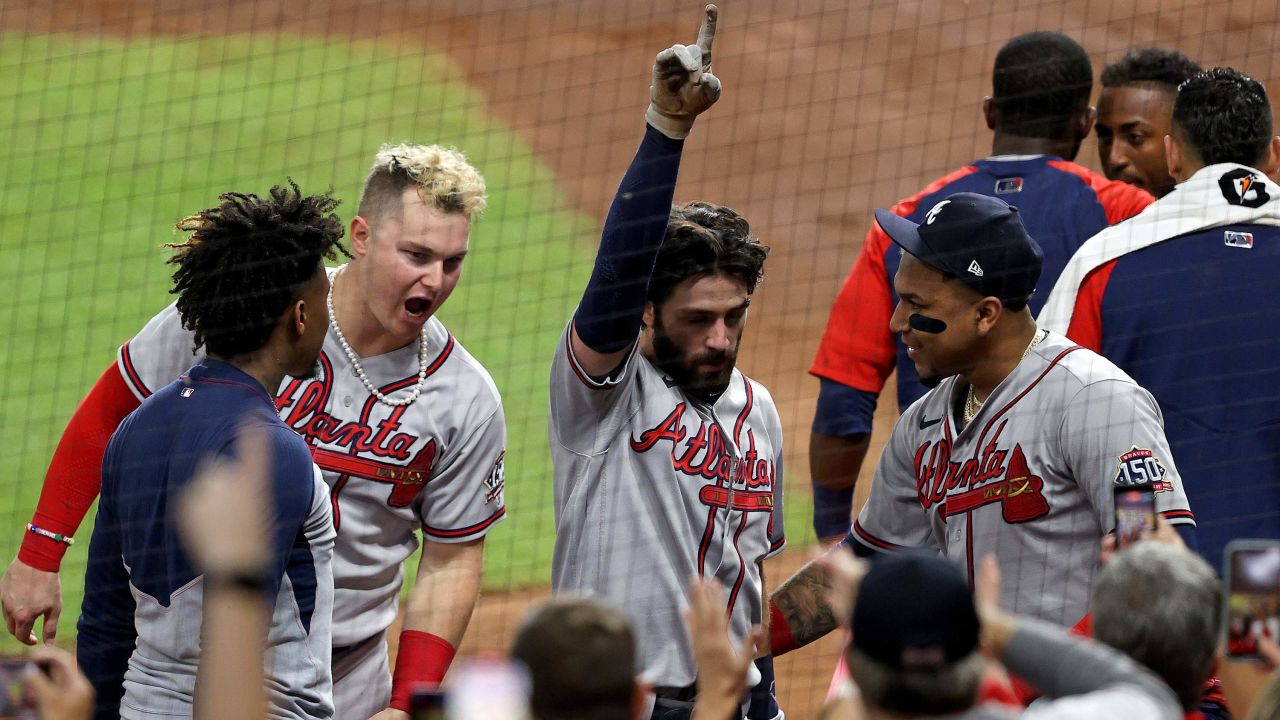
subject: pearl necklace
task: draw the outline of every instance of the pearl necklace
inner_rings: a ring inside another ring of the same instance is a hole
[[[977,401],[975,392],[971,383],[968,389],[965,406],[963,413],[963,421],[966,426],[974,419],[980,410],[983,403]],[[1042,338],[1041,331],[1037,328],[1032,338],[1022,356],[1023,360],[1027,356],[1032,348],[1039,343]]]
[[[423,326],[418,348],[419,369],[417,382],[407,397],[395,401],[384,394],[370,381],[357,356],[350,346],[338,324],[333,302],[334,289],[337,279],[345,268],[345,265],[338,269],[332,280],[326,300],[330,326],[347,357],[355,373],[371,394],[384,404],[394,407],[411,405],[420,396],[426,383],[428,362],[427,349],[427,325]]]

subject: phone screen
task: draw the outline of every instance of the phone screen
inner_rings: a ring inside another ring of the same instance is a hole
[[[31,671],[32,663],[25,658],[0,658],[0,717],[9,718],[36,718],[34,711],[35,703],[26,686],[26,675]]]
[[[1116,531],[1117,548],[1123,548],[1139,540],[1143,534],[1153,532],[1156,528],[1154,490],[1148,486],[1116,486],[1114,493],[1115,533]]]
[[[1258,657],[1258,639],[1264,637],[1280,643],[1280,541],[1231,542],[1226,551],[1226,566],[1228,573],[1227,615],[1228,619],[1226,648],[1228,657],[1243,658]]]
[[[480,718],[487,720],[526,720],[530,717],[529,704],[531,681],[527,669],[520,663],[498,656],[474,656],[466,659],[451,671],[451,683],[448,688],[448,717],[452,719],[465,720]]]

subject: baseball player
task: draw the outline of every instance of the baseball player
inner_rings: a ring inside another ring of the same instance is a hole
[[[363,187],[358,216],[351,221],[352,262],[331,271],[330,321],[315,378],[285,378],[275,397],[281,419],[307,441],[328,485],[337,536],[334,555],[333,669],[336,716],[363,719],[387,709],[385,717],[407,717],[409,691],[415,683],[441,680],[470,619],[479,588],[485,533],[505,516],[503,456],[507,434],[499,394],[487,372],[433,315],[457,285],[468,246],[470,222],[485,208],[485,181],[460,153],[435,146],[403,145],[383,147]],[[98,489],[93,440],[108,433],[128,411],[191,365],[194,340],[172,305],[157,315],[127,344],[73,417],[52,461],[33,524],[50,535],[71,536]],[[0,587],[11,632],[31,643],[34,618],[46,611],[45,637],[56,620],[56,570],[63,542],[32,532]],[[418,546],[418,530],[423,536],[421,564],[407,604],[393,680],[388,670],[385,631],[396,617],[403,562]]]
[[[1042,325],[1104,355],[1154,394],[1166,414],[1166,432],[1198,519],[1197,548],[1220,570],[1226,544],[1233,538],[1280,538],[1280,344],[1274,331],[1280,322],[1280,296],[1274,280],[1280,268],[1280,187],[1267,177],[1280,163],[1280,141],[1272,137],[1272,109],[1262,83],[1228,68],[1216,68],[1188,79],[1177,93],[1168,137],[1169,172],[1179,182],[1177,189],[1128,222],[1092,237],[1071,260],[1040,315]]]
[[[971,192],[996,197],[1020,209],[1022,219],[1045,253],[1042,287],[1049,288],[1069,258],[1084,241],[1108,225],[1134,215],[1153,200],[1149,194],[1130,185],[1106,179],[1073,161],[1095,118],[1088,103],[1093,81],[1090,58],[1077,42],[1059,33],[1034,32],[1012,38],[996,55],[993,76],[993,95],[982,102],[986,124],[993,130],[992,155],[937,179],[917,194],[894,205],[890,212],[918,223],[937,202],[956,192]],[[848,530],[855,483],[867,449],[878,395],[895,367],[899,410],[903,411],[940,378],[918,378],[906,348],[889,329],[889,320],[897,299],[892,286],[900,254],[880,226],[873,224],[856,262],[840,289],[810,372],[821,380],[809,449],[815,502],[814,519],[817,536],[832,543]],[[1044,299],[1031,298],[1033,314]]]
[[[324,301],[330,285],[322,261],[333,256],[344,230],[329,196],[305,197],[294,186],[273,188],[268,198],[238,193],[223,194],[219,203],[178,225],[192,235],[176,247],[174,285],[181,321],[207,349],[207,356],[149,397],[121,423],[108,444],[102,467],[102,492],[91,541],[77,648],[80,664],[95,689],[98,718],[150,718],[192,715],[200,656],[205,588],[235,586],[259,595],[273,611],[267,636],[266,699],[273,718],[330,718],[333,714],[329,653],[333,594],[332,563],[334,532],[327,491],[304,441],[280,422],[271,394],[287,372],[305,378],[313,369],[329,323]],[[263,571],[234,575],[197,572],[189,554],[181,548],[169,507],[191,482],[198,466],[213,457],[242,454],[247,446],[235,439],[242,426],[264,438],[270,458],[269,482],[272,519],[269,558]]]
[[[1114,486],[1144,483],[1155,489],[1156,508],[1172,525],[1194,525],[1163,430],[1160,409],[1150,394],[1102,357],[1036,325],[1027,306],[1041,272],[1042,252],[1023,227],[1019,211],[998,199],[960,192],[933,204],[919,225],[885,210],[876,210],[876,221],[903,251],[894,286],[900,299],[891,319],[920,375],[947,378],[900,416],[877,467],[870,495],[844,543],[859,554],[932,546],[965,570],[972,584],[976,561],[994,553],[1004,579],[1002,608],[1070,627],[1086,614],[1091,581],[1098,566],[1099,540],[1113,527]],[[774,594],[773,632],[775,653],[815,640],[835,625],[818,590],[822,572],[811,563]]]
[[[1170,133],[1170,115],[1179,84],[1202,70],[1197,64],[1176,50],[1148,48],[1131,51],[1118,61],[1106,67],[1101,74],[1102,89],[1099,95],[1095,128],[1100,162],[1107,178],[1122,181],[1146,190],[1157,197],[1164,197],[1174,188],[1175,181],[1168,173],[1163,138]]]
[[[726,207],[700,203],[671,207],[682,146],[695,118],[719,99],[720,83],[710,71],[717,9],[708,5],[697,45],[671,47],[657,55],[645,136],[617,192],[606,221],[592,276],[552,361],[550,397],[550,445],[554,463],[557,534],[552,573],[554,592],[593,595],[623,610],[635,628],[640,676],[655,689],[653,717],[688,718],[697,673],[682,618],[690,576],[717,577],[728,590],[723,600],[738,642],[759,622],[765,596],[761,561],[782,549],[782,436],[778,412],[767,390],[734,368],[751,297],[762,272],[767,249],[749,234],[747,221]]]

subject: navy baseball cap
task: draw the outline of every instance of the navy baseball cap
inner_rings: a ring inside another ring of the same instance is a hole
[[[979,622],[974,602],[966,579],[954,564],[934,554],[914,551],[877,557],[860,584],[851,622],[852,642],[855,648],[875,661],[897,669],[939,670],[960,660],[977,650],[979,638]]]
[[[1018,209],[996,198],[968,192],[951,195],[937,203],[927,212],[924,222],[918,224],[882,209],[875,210],[876,221],[895,243],[922,262],[959,280],[983,295],[1011,301],[1026,300],[1034,293],[1043,265],[1043,252],[1024,227]]]

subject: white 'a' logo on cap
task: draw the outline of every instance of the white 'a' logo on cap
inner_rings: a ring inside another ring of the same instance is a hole
[[[984,274],[983,270],[979,264],[976,260],[972,260],[968,268],[968,272],[981,278]]]
[[[931,208],[926,215],[925,225],[932,224],[943,207],[951,202],[951,200],[943,200]]]

